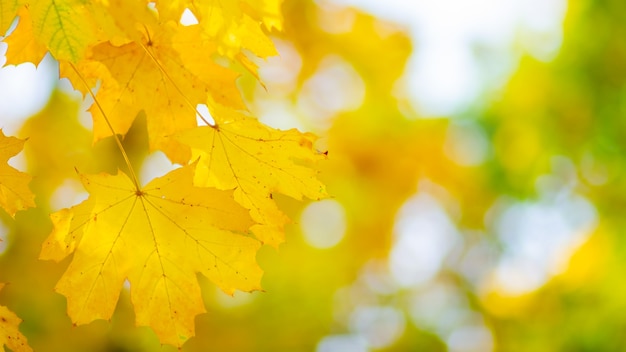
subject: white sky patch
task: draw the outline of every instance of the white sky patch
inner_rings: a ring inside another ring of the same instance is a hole
[[[267,83],[267,90],[263,89],[259,84],[256,94],[268,95],[274,98],[283,98],[287,96],[296,89],[298,79],[302,66],[302,59],[298,51],[292,43],[278,39],[272,39],[279,54],[268,58],[259,67],[258,72],[261,82]]]
[[[365,97],[365,83],[350,63],[335,55],[329,55],[322,60],[315,74],[304,83],[297,100],[297,111],[307,118],[316,130],[323,131],[331,127],[332,119],[337,113],[355,110],[361,106]]]
[[[305,119],[299,118],[297,109],[293,102],[288,98],[291,93],[297,90],[298,79],[302,66],[302,59],[298,51],[292,43],[278,39],[273,39],[279,55],[270,57],[259,66],[260,81],[267,85],[264,87],[260,84],[257,85],[255,91],[255,98],[251,107],[254,113],[262,123],[277,129],[285,129],[296,128],[302,131],[311,130],[305,126]]]
[[[416,286],[426,283],[437,275],[443,265],[445,259],[460,239],[460,237],[451,220],[435,199],[425,194],[420,194],[407,201],[400,210],[394,228],[395,240],[390,253],[389,264],[392,277],[402,286],[407,287]]]
[[[27,168],[27,162],[25,154],[23,150],[21,150],[18,154],[8,160],[7,164],[20,171],[25,172],[26,172]]]
[[[140,173],[138,176],[142,185],[146,184],[155,178],[162,176],[175,169],[179,167],[178,165],[172,164],[165,154],[159,151],[155,151],[148,155],[142,165]]]
[[[404,332],[406,322],[403,313],[398,309],[391,307],[377,306],[371,307],[358,307],[353,313],[350,319],[350,329],[364,338],[368,346],[375,349],[385,348],[394,343]]]
[[[461,324],[471,318],[474,313],[469,309],[469,305],[466,298],[459,292],[457,288],[451,285],[438,282],[427,286],[423,289],[415,292],[410,299],[408,310],[412,320],[417,327],[431,331],[442,337],[447,336]]]
[[[26,119],[39,111],[45,106],[56,83],[58,75],[56,72],[58,69],[56,62],[52,59],[50,55],[46,55],[37,68],[33,64],[29,63],[22,64],[17,66],[11,65],[0,68],[0,126],[7,135],[15,135],[19,130]],[[4,55],[7,45],[0,42],[0,63],[4,64],[5,60]]]
[[[327,199],[309,204],[303,211],[301,215],[301,226],[304,237],[307,243],[313,247],[321,249],[330,248],[338,244],[344,237],[346,230],[346,217],[344,207],[338,202],[331,199]]]
[[[450,334],[446,340],[449,352],[488,352],[493,350],[494,346],[493,336],[489,328],[483,325],[470,325],[468,326],[463,326],[456,329]]]
[[[68,179],[70,178],[64,180],[62,184],[54,191],[50,198],[50,206],[52,211],[56,211],[76,205],[87,199],[89,195],[80,181],[76,179]]]
[[[316,352],[369,352],[366,341],[362,336],[354,334],[356,335],[332,335],[324,337],[318,344],[316,348]]]
[[[405,90],[404,95],[408,95],[417,111],[424,116],[435,116],[450,115],[463,110],[490,88],[501,85],[513,70],[522,50],[540,59],[547,60],[553,58],[562,42],[562,25],[567,5],[566,0],[373,0],[318,0],[319,3],[331,2],[338,5],[353,6],[373,14],[382,19],[393,21],[407,28],[412,39],[415,50],[408,63],[404,78]]]
[[[197,124],[200,126],[206,126],[208,121],[211,126],[215,126],[215,121],[209,110],[207,105],[205,104],[198,104],[196,107],[196,116]]]
[[[288,100],[274,99],[276,100],[259,100],[255,102],[257,110],[255,115],[257,116],[260,122],[276,129],[287,130],[293,128],[295,128],[301,131],[306,131],[310,130],[305,124],[304,119],[298,119],[298,111],[292,102]]]
[[[504,294],[517,295],[532,291],[544,285],[550,278],[566,269],[568,260],[572,254],[588,237],[596,224],[597,214],[592,204],[581,196],[572,193],[565,189],[559,194],[545,197],[536,202],[520,202],[509,205],[496,219],[495,230],[506,248],[492,277],[494,288]]]
[[[196,17],[189,9],[185,9],[181,16],[180,23],[184,26],[188,26],[195,25],[199,23]]]

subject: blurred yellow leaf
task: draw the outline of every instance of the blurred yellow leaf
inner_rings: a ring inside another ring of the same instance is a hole
[[[0,347],[5,346],[9,348],[14,352],[27,352],[32,350],[27,343],[26,338],[19,332],[18,327],[22,321],[17,316],[6,307],[0,305]],[[4,285],[5,284],[0,284],[0,290]]]
[[[0,205],[13,217],[17,211],[26,209],[35,206],[34,197],[28,186],[31,179],[30,176],[15,169],[7,164],[8,160],[19,153],[23,147],[24,141],[14,137],[7,137],[0,129],[0,159],[2,163],[0,166]]]

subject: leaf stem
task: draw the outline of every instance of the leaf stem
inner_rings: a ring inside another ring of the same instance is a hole
[[[90,95],[94,100],[94,102],[101,113],[107,125],[113,136],[117,146],[121,153],[128,168],[131,179],[136,189],[136,191],[140,191],[141,189],[139,182],[133,167],[120,139],[118,135],[115,131],[106,114],[92,90],[86,81],[83,76],[74,65],[73,63],[69,63],[87,89]]]

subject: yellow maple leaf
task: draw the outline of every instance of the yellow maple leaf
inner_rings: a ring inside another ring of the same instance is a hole
[[[3,40],[8,45],[6,55],[6,65],[17,65],[28,62],[38,65],[48,51],[46,47],[36,39],[34,35],[30,13],[26,8],[19,9],[19,21],[15,29],[8,37]]]
[[[194,316],[205,312],[196,275],[201,273],[227,293],[232,293],[236,290],[251,291],[260,289],[261,271],[254,258],[261,243],[245,234],[253,223],[246,210],[235,203],[230,192],[192,186],[194,164],[173,171],[139,189],[125,174],[80,176],[90,196],[85,202],[52,215],[55,228],[45,243],[41,254],[42,258],[59,260],[73,251],[74,256],[69,266],[57,284],[56,290],[67,297],[69,315],[76,324],[83,324],[98,319],[110,319],[125,281],[129,280],[131,297],[136,315],[136,324],[151,326],[162,342],[178,346],[194,334]]]
[[[23,0],[0,0],[0,36],[4,36],[6,32],[9,28],[17,14],[18,10],[22,4]]]
[[[258,21],[254,19],[247,13],[241,10],[241,7],[235,2],[230,2],[229,5],[224,4],[221,6],[207,6],[201,7],[200,19],[200,25],[206,33],[216,41],[219,53],[228,57],[233,58],[243,49],[248,49],[260,57],[264,57],[275,55],[276,51],[271,40],[265,34],[261,28]]]
[[[261,21],[268,30],[276,29],[280,31],[282,28],[282,21],[283,23],[281,7],[283,0],[244,0],[242,3],[242,8],[255,19]]]
[[[203,38],[198,28],[190,27],[178,27],[171,24],[158,25],[153,32],[147,32],[143,42],[134,42],[118,47],[114,46],[109,43],[103,43],[93,48],[90,60],[78,66],[78,70],[84,77],[97,76],[104,77],[102,84],[96,95],[100,106],[94,106],[91,110],[94,122],[94,139],[98,140],[111,135],[111,131],[100,109],[102,108],[116,133],[125,134],[139,111],[145,110],[151,149],[164,151],[175,162],[184,163],[189,160],[189,156],[164,140],[163,136],[170,135],[178,131],[196,126],[196,105],[205,103],[208,95],[225,105],[239,109],[245,108],[235,81],[238,74],[211,61],[209,56],[216,51],[214,45]],[[62,66],[62,75],[70,78],[77,88],[82,84],[74,79],[72,70]],[[104,76],[101,67],[105,66],[107,72]],[[97,74],[92,74],[92,70],[98,70]]]
[[[273,43],[261,28],[261,23],[265,23],[266,28],[281,28],[280,6],[281,0],[265,0],[263,1],[232,1],[228,2],[212,1],[202,6],[197,6],[193,8],[199,20],[199,25],[203,30],[203,32],[215,41],[218,53],[240,63],[258,79],[257,66],[244,54],[246,50],[261,58],[277,55],[276,49]]]
[[[58,60],[67,60],[71,62],[76,62],[83,58],[88,46],[96,41],[94,22],[86,8],[84,1],[80,0],[31,0],[28,7],[30,12],[33,23],[33,30],[39,40],[44,43],[54,57]]]
[[[105,10],[98,15],[107,19],[108,28],[106,32],[116,33],[117,32],[128,38],[127,42],[141,40],[144,34],[145,28],[144,26],[151,27],[157,23],[157,14],[153,9],[148,6],[148,2],[144,1],[112,0],[96,0],[97,4],[93,5],[91,11],[100,9]],[[125,43],[116,44],[114,40],[113,45],[120,45]]]
[[[20,152],[23,148],[24,140],[13,137],[6,137],[0,128],[0,205],[13,217],[17,211],[26,209],[35,206],[34,200],[34,196],[28,186],[31,179],[29,175],[19,171],[13,168],[7,164],[8,160]]]
[[[170,0],[162,1],[156,0],[155,4],[158,11],[159,19],[164,22],[171,21],[179,22],[185,10],[188,9],[194,13],[195,7],[195,0]],[[208,4],[205,4],[206,7]]]
[[[240,1],[234,0],[229,1],[215,0],[206,0],[202,1],[192,0],[174,0],[160,1],[155,1],[160,20],[165,21],[179,21],[183,13],[186,9],[191,11],[197,18],[200,22],[204,22],[203,15],[219,12],[221,16],[226,16],[229,21],[235,22],[240,20],[243,14],[249,15],[255,20],[263,23],[268,30],[275,28],[281,30],[282,26],[281,5],[283,0],[244,0]]]
[[[275,28],[280,30],[282,26],[282,21],[280,9],[281,0],[227,1],[211,0],[203,2],[199,2],[192,0],[180,0],[178,1],[156,1],[156,7],[159,13],[159,18],[164,21],[174,21],[178,23],[184,11],[189,9],[198,21],[198,25],[207,36],[215,43],[218,53],[240,63],[258,79],[257,67],[244,53],[244,49],[261,58],[276,55],[277,52],[274,45],[262,28],[263,23],[268,30]]]
[[[5,346],[16,352],[28,352],[32,350],[28,344],[24,335],[19,331],[18,327],[22,320],[5,306],[0,306],[0,348]],[[0,290],[4,285],[5,284],[0,284]]]
[[[252,228],[253,233],[263,242],[275,246],[284,241],[284,226],[288,220],[284,214],[279,211],[272,197],[273,192],[284,194],[299,200],[305,197],[312,199],[319,199],[326,196],[325,188],[316,177],[316,172],[305,164],[324,158],[324,155],[313,150],[314,135],[307,133],[302,133],[294,129],[286,131],[276,130],[261,124],[256,119],[213,104],[211,113],[216,122],[216,126],[204,126],[184,131],[173,137],[180,142],[192,148],[193,159],[199,158],[194,182],[198,185],[216,187],[220,189],[235,189],[235,200],[250,211],[251,216],[258,224]]]

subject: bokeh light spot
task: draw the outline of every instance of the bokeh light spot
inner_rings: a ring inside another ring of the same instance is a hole
[[[301,217],[301,226],[304,237],[307,243],[313,247],[322,249],[332,247],[338,244],[344,236],[346,229],[346,216],[343,206],[337,201],[331,199],[327,199],[312,203],[303,210]]]

